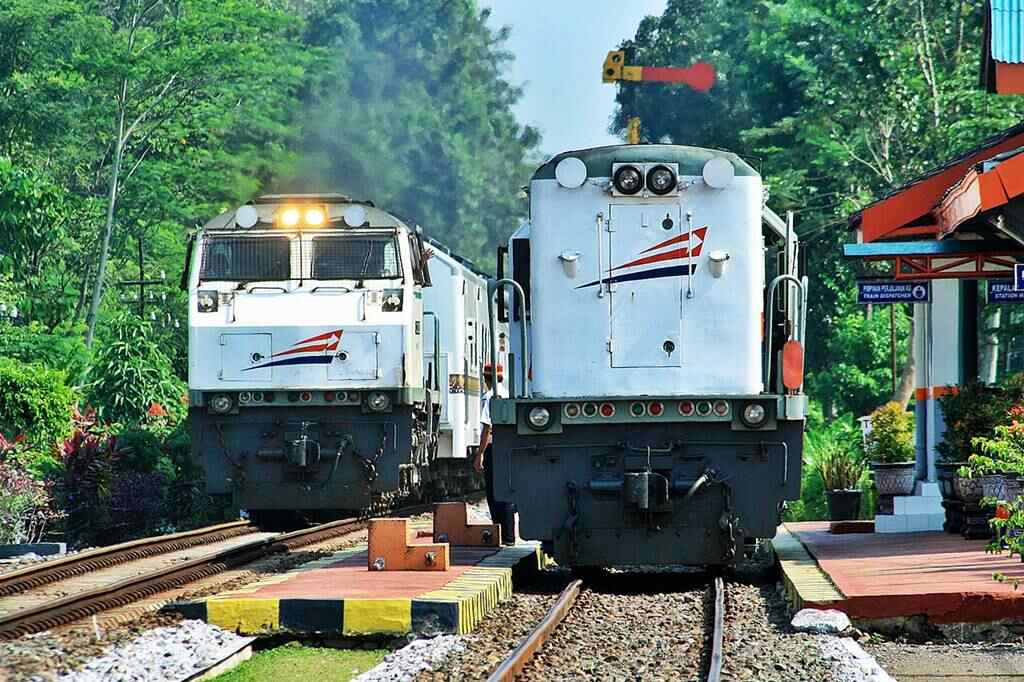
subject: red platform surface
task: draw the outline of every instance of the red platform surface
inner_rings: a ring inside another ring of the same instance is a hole
[[[497,548],[451,548],[451,562],[447,571],[368,571],[366,550],[331,564],[320,566],[312,570],[291,573],[286,580],[265,585],[246,595],[250,597],[340,599],[370,598],[374,599],[397,598],[412,598],[443,587],[473,567],[484,558],[495,553]]]
[[[958,536],[940,532],[840,534],[830,534],[828,522],[786,523],[787,528],[796,535],[846,599],[833,606],[856,618],[871,619],[925,615],[934,623],[983,622],[1005,619],[1024,620],[1024,584],[1017,590],[1009,583],[1000,583],[992,578],[997,573],[1024,582],[1024,566],[1019,557],[985,553],[986,540],[967,541]]]

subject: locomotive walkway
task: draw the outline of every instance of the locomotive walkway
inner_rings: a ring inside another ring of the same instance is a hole
[[[1013,580],[1024,580],[1024,566],[1019,557],[986,553],[984,540],[969,541],[943,532],[831,534],[828,522],[784,523],[773,541],[790,598],[796,608],[837,608],[863,623],[883,619],[924,616],[931,624],[984,623],[1002,620],[1024,621],[1024,591],[1014,588]],[[997,582],[992,576],[998,573],[1006,576],[1008,582]]]

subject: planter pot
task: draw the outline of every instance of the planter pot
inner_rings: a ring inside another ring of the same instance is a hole
[[[827,503],[830,521],[844,521],[857,520],[859,513],[862,494],[861,490],[831,490],[826,492]]]
[[[1022,479],[1015,474],[1005,474],[1003,484],[1003,492],[1000,498],[1001,500],[1012,503],[1022,494]]]
[[[954,490],[959,500],[966,503],[977,503],[982,498],[983,494],[980,478],[968,478],[957,475],[954,479]]]
[[[871,463],[876,488],[879,495],[905,496],[913,494],[916,479],[914,462],[906,462],[902,463]]]
[[[982,497],[989,497],[998,499],[1002,499],[1005,487],[1004,482],[1004,474],[1000,473],[993,473],[989,474],[984,474],[978,477],[981,485]]]
[[[946,500],[953,500],[957,499],[953,484],[957,469],[967,464],[965,462],[941,462],[936,464],[937,478],[942,498]]]

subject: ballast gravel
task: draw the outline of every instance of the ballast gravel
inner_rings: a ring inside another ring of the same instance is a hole
[[[90,660],[80,669],[57,677],[58,682],[147,682],[155,680],[174,682],[186,679],[209,668],[235,653],[253,640],[196,620],[186,620],[175,626],[152,629],[124,644],[113,647],[100,657]]]
[[[464,638],[456,635],[441,635],[432,638],[416,639],[404,647],[388,655],[381,663],[370,670],[354,678],[351,682],[410,682],[423,672],[431,669],[453,654],[465,650]]]

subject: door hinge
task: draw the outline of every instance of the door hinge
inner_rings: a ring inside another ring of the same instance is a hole
[[[611,217],[609,217],[609,219],[605,221],[605,227],[606,231],[610,233],[615,231],[613,225],[613,221]]]
[[[223,334],[219,336],[219,345],[222,346],[228,345],[225,336]]]
[[[613,353],[613,340],[609,338],[606,342],[606,348],[608,353]]]

